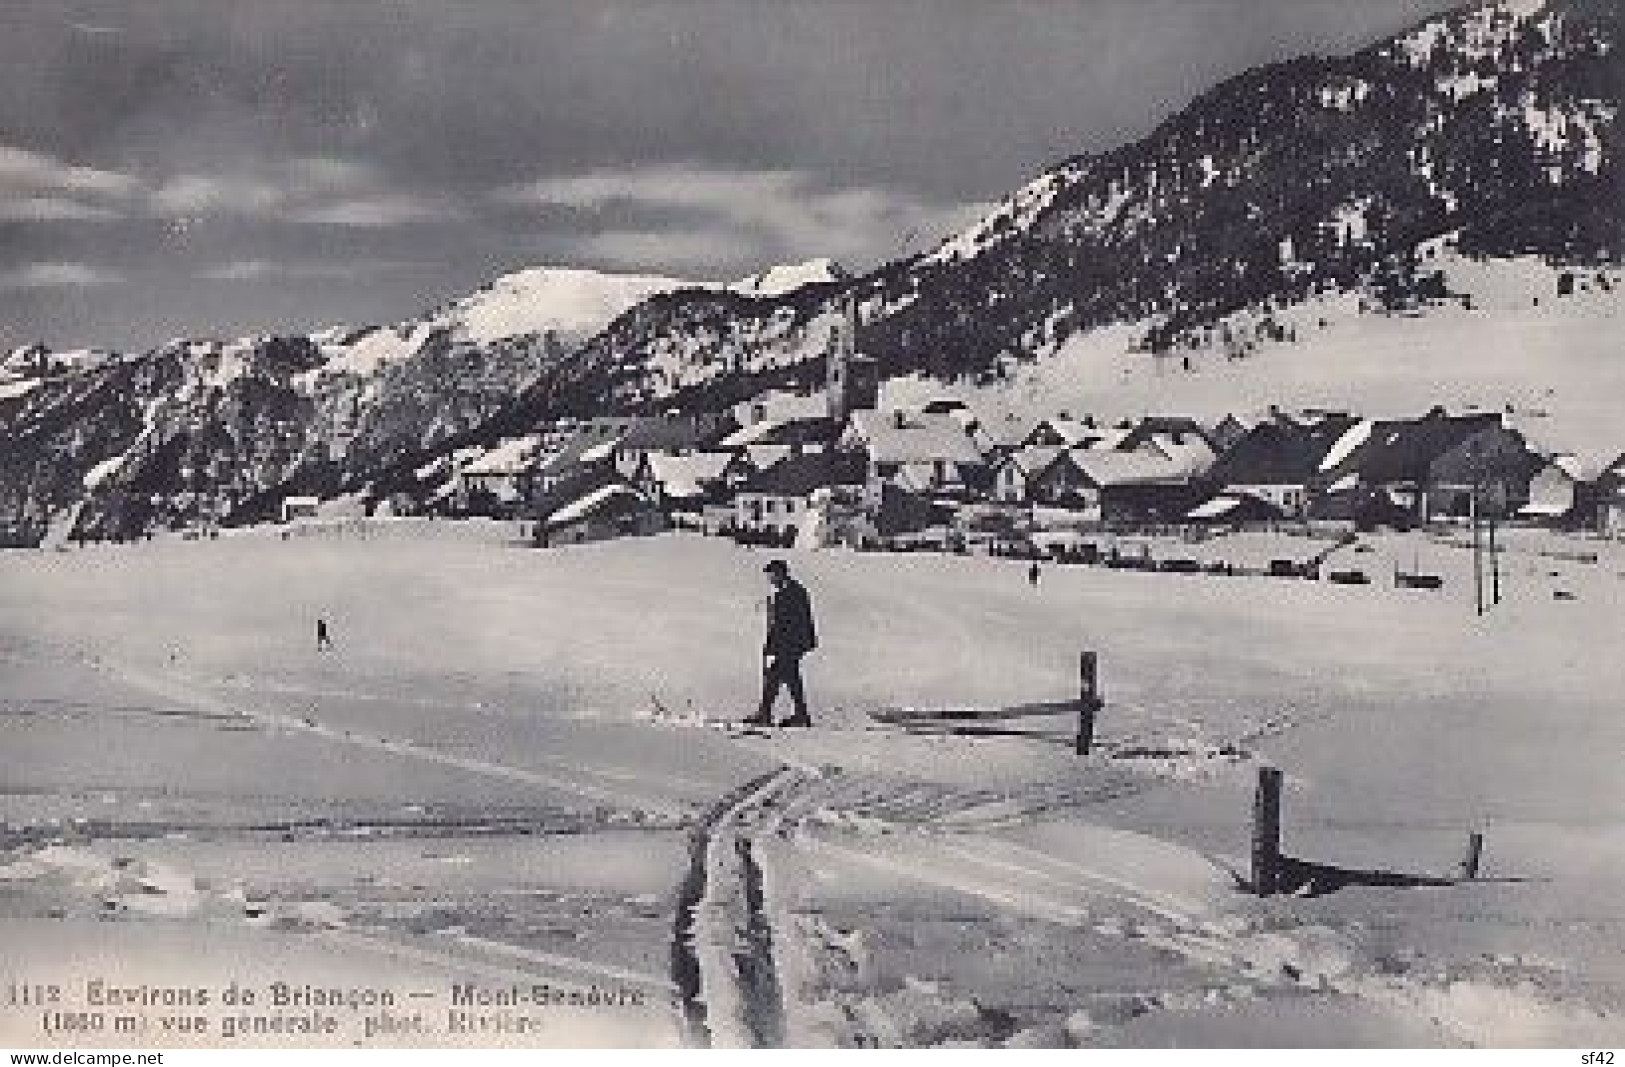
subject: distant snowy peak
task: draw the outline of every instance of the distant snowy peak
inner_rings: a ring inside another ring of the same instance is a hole
[[[825,284],[847,280],[851,275],[830,258],[820,257],[793,264],[777,265],[738,281],[728,287],[731,291],[747,296],[767,298],[781,296],[812,284]]]
[[[117,354],[98,349],[84,349],[64,351],[54,351],[42,345],[30,345],[14,348],[0,359],[0,378],[35,378],[58,374],[88,371],[98,368],[118,358]]]
[[[607,273],[574,268],[536,267],[505,275],[452,304],[437,317],[437,324],[451,326],[458,339],[481,343],[550,331],[582,339],[600,331],[622,312],[656,294],[692,287],[694,283],[672,277]]]
[[[599,332],[623,312],[651,296],[695,286],[686,280],[661,276],[610,273],[563,267],[533,267],[504,275],[434,311],[398,324],[350,331],[335,327],[310,335],[327,358],[325,371],[366,377],[414,356],[430,338],[439,335],[459,344],[479,346],[512,339],[551,334],[564,343],[577,343]]]

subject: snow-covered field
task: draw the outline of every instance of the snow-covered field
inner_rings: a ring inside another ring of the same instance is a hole
[[[1610,639],[1625,616],[1625,545],[1509,533],[1500,606],[1475,618],[1467,551],[1448,538],[1377,538],[1336,554],[1330,566],[1365,569],[1373,585],[1049,567],[1035,590],[1021,565],[972,557],[794,554],[817,608],[822,647],[806,665],[818,728],[769,738],[703,728],[699,719],[741,717],[754,705],[764,554],[684,535],[538,552],[448,523],[407,536],[242,536],[0,555],[0,934],[9,982],[62,986],[60,1006],[84,1013],[87,981],[203,988],[215,997],[196,1011],[146,1005],[142,1032],[41,1032],[42,1008],[0,1003],[0,1043],[13,1044],[980,1044],[1616,1044],[1625,1010],[1625,720],[1619,715],[1625,668]],[[1252,779],[1263,761],[1286,771],[1285,851],[1324,866],[1313,894],[1258,899],[1244,892]],[[1320,550],[1311,538],[1255,534],[1190,544],[1151,543],[1152,553],[1243,563]],[[1071,754],[1077,655],[1098,651],[1105,699],[1096,755]],[[276,982],[393,994],[395,1006],[267,1007]],[[542,983],[614,1003],[458,1007],[458,982],[490,995]],[[229,1016],[280,1020],[327,1011],[333,1034],[225,1032]],[[1450,885],[1470,830],[1486,834],[1481,880]],[[1440,592],[1393,589],[1394,564],[1444,575]],[[483,1012],[508,1028],[452,1033],[450,1011]],[[252,1008],[220,1003],[231,982],[262,992]],[[200,1016],[204,1034],[161,1029],[164,1018]],[[314,650],[315,618],[328,619],[338,648]]]

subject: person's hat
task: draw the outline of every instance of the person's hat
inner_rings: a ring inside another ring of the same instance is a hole
[[[772,559],[763,567],[763,573],[771,573],[788,574],[788,565],[783,559]]]

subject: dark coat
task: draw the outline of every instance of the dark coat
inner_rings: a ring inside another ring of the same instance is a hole
[[[809,596],[803,586],[792,578],[768,597],[767,634],[763,650],[765,654],[776,656],[799,656],[816,649],[817,641]]]

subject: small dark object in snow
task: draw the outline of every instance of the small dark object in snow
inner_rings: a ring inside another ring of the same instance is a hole
[[[1339,570],[1330,572],[1328,580],[1334,584],[1355,585],[1365,585],[1370,584],[1370,579],[1363,571],[1353,569],[1349,570]]]
[[[1552,599],[1562,601],[1572,601],[1577,600],[1577,596],[1573,592],[1565,590],[1554,590]]]

